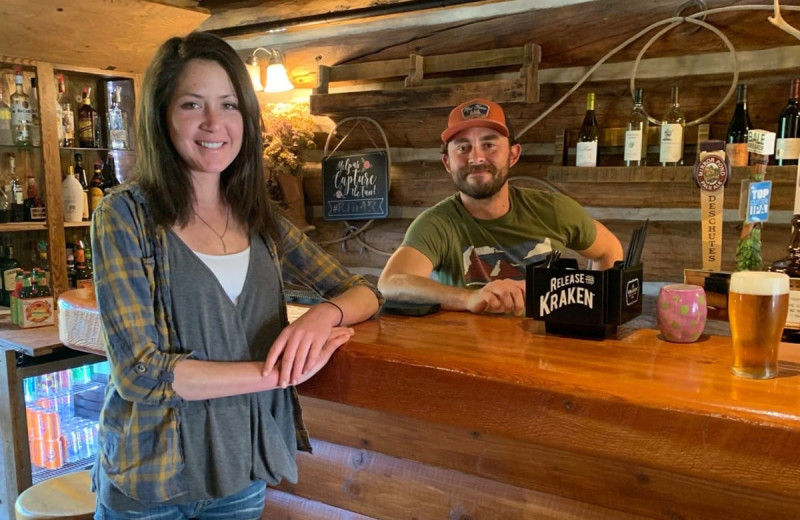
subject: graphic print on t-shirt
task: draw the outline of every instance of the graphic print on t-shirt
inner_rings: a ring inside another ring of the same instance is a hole
[[[464,280],[465,287],[481,287],[494,280],[503,279],[525,280],[525,266],[543,259],[552,249],[549,237],[542,240],[533,240],[504,249],[493,246],[476,247],[471,245],[464,248],[462,253]]]

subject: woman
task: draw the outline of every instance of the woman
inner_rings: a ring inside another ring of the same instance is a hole
[[[104,199],[93,215],[92,238],[95,284],[112,369],[100,424],[100,444],[92,479],[99,499],[95,519],[261,518],[266,485],[297,478],[296,450],[310,450],[294,386],[310,378],[353,333],[347,326],[375,315],[381,302],[380,294],[362,279],[352,275],[284,219],[271,212],[263,171],[259,106],[242,60],[222,39],[202,32],[165,41],[149,66],[143,84],[139,117],[139,145],[135,178]],[[288,327],[281,275],[312,287],[330,300],[313,307]]]

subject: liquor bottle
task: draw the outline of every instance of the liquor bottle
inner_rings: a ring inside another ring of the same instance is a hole
[[[663,166],[683,165],[683,149],[685,120],[679,102],[679,91],[678,86],[671,86],[670,106],[661,121],[660,144],[660,155],[659,160]]]
[[[642,166],[646,165],[648,128],[648,117],[643,108],[643,92],[641,88],[636,88],[634,92],[634,104],[628,122],[625,135],[624,156],[625,166]]]
[[[14,251],[14,247],[11,245],[6,245],[7,256],[4,258],[4,262],[2,266],[2,281],[3,285],[1,305],[9,306],[10,302],[10,295],[13,291],[16,285],[16,273],[20,265],[19,261],[15,258]]]
[[[56,81],[57,85],[56,94],[56,102],[55,106],[56,112],[56,124],[58,140],[58,146],[62,147],[67,145],[65,143],[64,120],[64,110],[62,105],[65,99],[65,91],[66,91],[63,74],[58,74]]]
[[[47,251],[47,242],[44,240],[40,240],[37,245],[37,259],[33,265],[40,270],[43,275],[45,280],[44,285],[50,285],[50,266]]]
[[[115,86],[112,93],[108,111],[108,121],[110,148],[115,149],[124,149],[128,148],[127,130],[127,126],[121,103],[121,86]]]
[[[70,165],[68,174],[62,182],[62,195],[64,215],[65,222],[82,222],[84,192],[79,181],[76,178],[74,174],[74,167]]]
[[[65,103],[63,106],[63,117],[64,139],[64,147],[75,147],[75,121],[74,112],[72,111],[71,104]]]
[[[10,106],[6,103],[2,87],[0,87],[0,145],[10,146],[14,144],[14,140],[11,121],[11,111]]]
[[[41,146],[41,131],[38,92],[38,87],[37,78],[33,77],[29,80],[31,85],[30,94],[31,120],[31,144],[34,146]]]
[[[782,110],[779,117],[776,138],[775,160],[777,165],[797,165],[800,154],[800,79],[794,79],[791,84],[790,96],[786,106]]]
[[[594,167],[597,163],[599,132],[597,120],[595,114],[595,94],[591,92],[587,94],[586,103],[586,110],[582,125],[579,132],[576,153],[576,166],[583,167]]]
[[[749,162],[749,154],[747,150],[747,142],[748,132],[752,126],[747,108],[747,87],[744,83],[737,86],[737,101],[733,116],[728,127],[726,138],[726,154],[729,159],[731,166],[747,166]]]
[[[103,169],[103,184],[105,193],[109,193],[113,187],[120,184],[117,174],[116,167],[116,163],[114,153],[108,153]]]
[[[81,212],[84,220],[89,220],[89,186],[87,174],[82,164],[82,156],[79,152],[74,155],[75,165],[74,170],[75,176],[78,180],[84,193],[83,196],[83,204],[81,208]]]
[[[89,190],[90,212],[92,215],[103,197],[104,196],[102,171],[103,165],[98,160],[94,164],[94,173]]]
[[[0,189],[0,223],[5,223],[10,222],[12,209],[12,204],[11,199],[6,193],[5,189]]]
[[[93,286],[92,274],[87,267],[83,242],[79,240],[74,251],[75,271],[75,284],[76,288],[92,288]]]
[[[66,249],[66,258],[67,270],[68,286],[73,289],[76,288],[76,272],[74,258],[74,249],[68,246]]]
[[[81,106],[78,111],[78,143],[80,147],[87,148],[94,148],[99,147],[99,141],[97,140],[98,124],[98,118],[97,111],[91,105],[90,97],[91,91],[91,87],[83,87],[83,101]]]
[[[28,221],[42,221],[46,219],[46,210],[44,204],[38,194],[38,190],[36,180],[31,170],[29,170],[27,176],[27,197],[24,202],[25,220]]]
[[[11,96],[11,118],[12,132],[14,136],[14,144],[17,146],[31,146],[31,108],[29,95],[24,92],[23,85],[23,76],[21,68],[17,67],[15,71],[15,84],[16,90]]]
[[[16,163],[14,154],[10,153],[8,154],[9,170],[9,180],[11,189],[12,201],[12,208],[11,221],[14,222],[20,222],[24,221],[24,189],[22,183],[16,173]]]

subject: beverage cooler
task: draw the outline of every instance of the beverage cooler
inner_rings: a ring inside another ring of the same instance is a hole
[[[97,448],[98,424],[106,384],[108,380],[108,362],[102,361],[26,377],[22,379],[23,385],[28,444],[31,464],[31,479],[33,484],[68,472],[92,467]]]

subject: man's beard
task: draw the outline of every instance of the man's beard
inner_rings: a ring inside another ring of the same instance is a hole
[[[458,190],[473,199],[486,199],[491,197],[498,193],[507,180],[510,165],[507,165],[499,170],[494,165],[488,164],[489,165],[470,166],[466,166],[454,172],[454,181]],[[492,174],[491,181],[478,184],[472,184],[467,180],[468,174],[479,171],[486,171]]]

